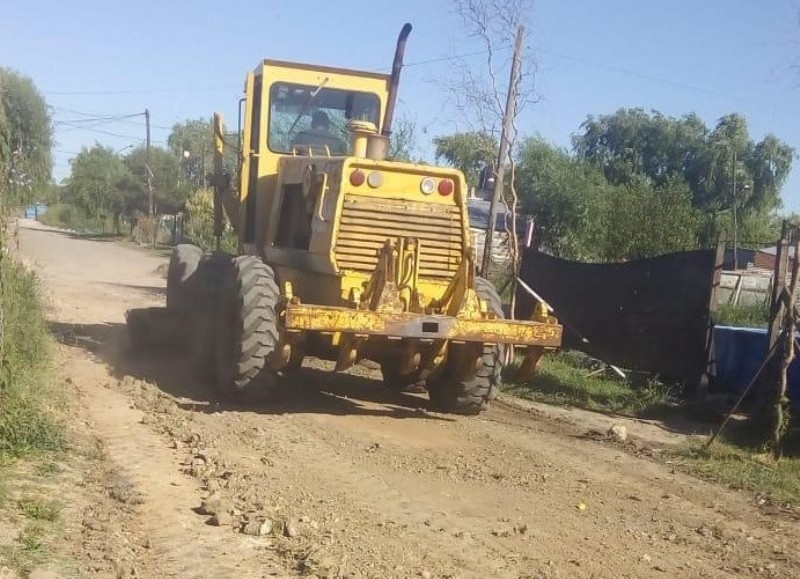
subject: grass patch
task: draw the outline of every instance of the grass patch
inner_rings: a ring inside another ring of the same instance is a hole
[[[10,259],[4,259],[1,274],[3,283],[0,298],[5,320],[5,343],[3,364],[0,368],[0,462],[42,451],[60,451],[65,445],[63,430],[51,409],[55,405],[49,372],[51,344],[44,316],[38,281],[35,275]]]
[[[39,477],[48,479],[53,478],[60,474],[62,470],[61,466],[57,463],[53,461],[44,461],[37,464],[35,468],[35,474]]]
[[[19,472],[50,473],[50,478],[57,475],[58,467],[47,454],[62,451],[66,446],[66,438],[58,409],[61,395],[53,389],[52,368],[52,341],[47,328],[38,280],[34,274],[5,255],[0,270],[2,281],[0,300],[4,321],[4,354],[0,373],[0,520],[20,520],[24,525],[13,543],[0,549],[0,561],[24,576],[53,556],[48,539],[57,531],[60,509],[58,503],[26,491]]]
[[[21,513],[26,517],[33,520],[53,522],[57,520],[60,510],[58,504],[54,501],[50,501],[39,498],[26,498],[18,501],[18,507]]]
[[[664,458],[687,474],[764,498],[768,501],[800,508],[800,445],[796,439],[787,451],[795,453],[776,461],[762,448],[763,437],[758,424],[750,419],[730,422],[723,435],[707,450],[703,448],[703,442],[665,449]],[[593,370],[585,366],[585,357],[577,353],[563,352],[542,359],[537,377],[525,384],[512,384],[506,387],[513,394],[547,404],[572,406],[597,411],[644,417],[663,417],[668,413],[695,419],[697,411],[686,405],[677,404],[675,398],[678,389],[655,383],[633,385],[623,380],[600,375],[588,376]],[[800,438],[800,433],[795,433],[795,438]]]
[[[21,531],[13,544],[0,549],[0,554],[6,565],[26,575],[52,557],[51,552],[46,540],[50,525],[39,522],[31,522]]]
[[[652,416],[673,410],[676,405],[671,401],[678,389],[655,382],[646,382],[635,386],[621,379],[598,375],[590,375],[593,369],[581,366],[579,355],[568,352],[563,352],[544,357],[533,380],[524,384],[511,384],[505,389],[516,395],[542,403],[577,407],[595,411],[641,416]]]
[[[722,305],[715,314],[715,323],[722,325],[745,327],[753,327],[764,328],[768,327],[769,321],[769,306],[768,301],[760,304],[744,305],[735,306],[728,304]]]
[[[90,217],[80,208],[70,204],[64,203],[59,203],[48,206],[47,211],[39,217],[39,221],[48,226],[71,230],[88,235],[97,235],[101,236],[114,233],[114,228],[113,221],[108,217]]]
[[[790,457],[776,461],[768,454],[738,447],[724,441],[719,441],[706,450],[699,444],[669,451],[670,458],[679,464],[682,470],[700,478],[725,485],[733,489],[747,491],[779,503],[800,507],[800,458]]]

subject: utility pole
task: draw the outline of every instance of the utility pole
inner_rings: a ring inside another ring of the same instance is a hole
[[[517,92],[520,75],[522,51],[525,33],[525,26],[519,26],[517,30],[506,104],[504,113],[495,181],[493,191],[485,240],[481,271],[481,276],[488,276],[491,259],[493,239],[499,204],[503,191],[503,185],[509,151],[511,134],[514,129],[513,122],[516,114]]]
[[[150,124],[150,116],[149,109],[145,109],[146,131],[146,157],[145,161],[146,179],[149,196],[149,213],[152,218],[155,214],[155,203],[152,179],[152,174],[150,166],[151,135]]]
[[[737,229],[737,206],[736,167],[736,151],[735,144],[733,144],[733,204],[732,208],[733,228],[733,259],[734,271],[738,270]]]

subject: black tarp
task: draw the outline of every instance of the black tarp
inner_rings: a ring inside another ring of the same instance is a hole
[[[675,253],[654,258],[614,264],[592,264],[567,261],[528,249],[523,256],[520,278],[552,306],[565,328],[565,346],[580,350],[612,364],[635,370],[650,372],[696,385],[706,366],[711,297],[716,257],[714,249]],[[528,318],[535,301],[521,286],[518,290],[518,317]]]

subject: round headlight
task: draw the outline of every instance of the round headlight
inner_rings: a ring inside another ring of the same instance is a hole
[[[423,194],[428,195],[432,194],[436,189],[436,183],[433,178],[427,177],[421,180],[420,189]]]

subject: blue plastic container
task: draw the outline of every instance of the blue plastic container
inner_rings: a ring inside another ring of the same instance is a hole
[[[762,363],[768,347],[766,329],[725,326],[716,326],[714,330],[714,356],[716,368],[716,382],[718,387],[727,392],[740,393],[750,382]],[[796,403],[800,402],[800,359],[796,359],[789,368],[788,377],[789,383],[788,392],[790,399]],[[759,395],[757,383],[751,392],[752,395]]]

